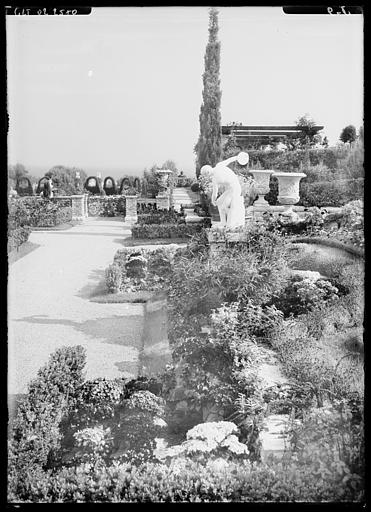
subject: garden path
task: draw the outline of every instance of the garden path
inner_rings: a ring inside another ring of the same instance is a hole
[[[140,348],[143,325],[143,304],[103,304],[90,301],[90,297],[104,292],[104,270],[113,260],[115,252],[123,246],[123,240],[131,235],[130,227],[117,218],[87,218],[84,223],[62,231],[32,231],[29,241],[34,250],[9,265],[8,280],[8,390],[10,408],[15,395],[25,393],[28,382],[35,377],[39,368],[47,362],[51,353],[61,346],[83,345],[87,350],[86,379],[101,377],[112,378],[138,375],[138,355]]]

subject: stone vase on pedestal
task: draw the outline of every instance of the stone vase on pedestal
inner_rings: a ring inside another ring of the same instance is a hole
[[[281,205],[288,206],[286,212],[292,211],[294,205],[300,200],[299,189],[299,184],[301,179],[307,175],[303,173],[294,173],[274,172],[273,174],[278,180],[278,200]]]
[[[159,191],[156,197],[157,209],[162,209],[169,210],[170,206],[170,191],[168,181],[169,181],[169,177],[172,173],[172,170],[160,169],[156,171],[158,178]]]
[[[265,195],[269,193],[269,187],[270,177],[273,173],[273,170],[252,169],[248,171],[253,174],[255,185],[255,189],[259,196],[257,200],[255,201],[254,205],[262,205],[267,206],[268,202],[264,198]]]

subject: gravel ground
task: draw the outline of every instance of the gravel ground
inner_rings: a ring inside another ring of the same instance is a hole
[[[47,362],[51,353],[61,346],[83,345],[87,351],[86,378],[136,376],[138,369],[138,351],[141,347],[141,338],[143,327],[143,304],[100,304],[89,300],[92,296],[104,293],[104,270],[113,260],[115,252],[123,246],[124,239],[130,237],[130,227],[125,225],[120,218],[89,218],[83,224],[75,226],[65,231],[36,231],[31,233],[29,241],[38,247],[9,265],[8,282],[8,391],[9,395],[26,393],[28,381],[36,376],[38,369]]]

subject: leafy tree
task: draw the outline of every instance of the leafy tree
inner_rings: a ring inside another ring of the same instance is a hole
[[[23,164],[17,163],[17,164],[9,166],[8,171],[8,177],[11,179],[16,180],[19,178],[23,176],[28,175],[28,172]]]
[[[357,138],[356,129],[353,125],[347,125],[342,131],[339,138],[342,142],[347,143],[349,142],[350,146],[356,139]]]
[[[66,167],[62,165],[58,165],[51,168],[47,173],[46,171],[45,176],[51,176],[53,181],[53,185],[57,192],[61,195],[70,195],[82,192],[82,188],[88,175],[81,169],[73,167],[73,168]],[[80,173],[79,174],[79,178],[76,178],[76,172]]]
[[[300,133],[297,138],[298,140],[298,146],[303,148],[313,146],[318,143],[320,139],[320,135],[318,133],[318,129],[316,128],[316,124],[314,120],[308,115],[310,114],[305,114],[299,118],[296,122],[296,126],[300,129]]]
[[[228,158],[232,156],[234,156],[239,152],[241,151],[241,146],[238,145],[236,135],[234,129],[232,128],[230,133],[224,145],[223,150],[223,158]],[[232,126],[239,126],[235,123],[234,122]]]
[[[173,172],[176,176],[178,174],[178,170],[176,164],[173,160],[167,160],[162,164],[161,169],[167,169],[173,171]]]
[[[142,182],[143,188],[143,192],[149,197],[154,197],[158,194],[159,190],[158,180],[156,172],[158,168],[157,164],[154,164],[149,171],[146,167],[143,172],[143,178]]]
[[[358,136],[359,141],[362,143],[364,142],[364,129],[362,125],[359,129]]]
[[[199,119],[200,123],[200,133],[198,141],[195,146],[194,150],[196,154],[196,176],[198,177],[202,166],[208,164],[214,166],[221,158],[222,153],[221,132],[221,120],[220,105],[221,101],[220,78],[220,43],[218,40],[218,10],[215,8],[210,8],[209,13],[209,37],[204,58],[205,66],[205,70],[203,76],[203,102],[201,106]]]

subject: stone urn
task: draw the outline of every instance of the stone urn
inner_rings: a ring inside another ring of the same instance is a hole
[[[301,179],[307,175],[303,173],[296,173],[274,172],[273,174],[278,180],[278,200],[281,205],[287,205],[288,207],[287,212],[292,210],[294,205],[300,200],[299,189],[299,184]]]
[[[156,173],[158,177],[159,191],[159,195],[164,195],[169,193],[168,186],[168,181],[169,177],[172,173],[172,170],[158,169]]]
[[[253,175],[255,183],[255,190],[259,196],[257,200],[253,203],[258,206],[259,205],[268,205],[268,202],[264,198],[265,195],[269,193],[269,187],[270,177],[274,171],[272,170],[253,169],[249,169],[249,172]]]

